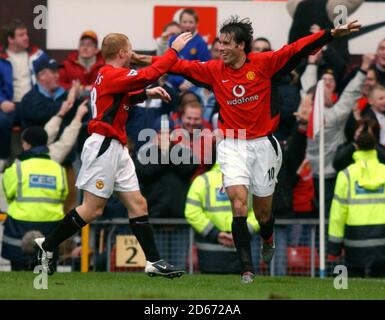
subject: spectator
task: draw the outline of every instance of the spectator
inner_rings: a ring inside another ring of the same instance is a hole
[[[302,96],[312,87],[316,85],[318,79],[324,80],[325,89],[327,94],[327,99],[332,101],[334,104],[338,100],[338,96],[336,92],[336,85],[337,81],[336,80],[335,75],[332,69],[327,69],[322,71],[318,77],[319,71],[319,67],[317,62],[320,56],[319,52],[316,54],[308,57],[308,63],[300,79],[302,88],[301,93]]]
[[[195,165],[194,156],[190,149],[180,143],[176,145],[170,138],[170,132],[163,126],[167,126],[171,129],[173,128],[172,124],[167,121],[165,115],[156,120],[155,128],[157,132],[156,137],[150,142],[142,146],[139,150],[137,159],[133,158],[141,190],[148,203],[148,212],[150,218],[183,218],[186,198],[192,177],[197,170],[198,164]],[[161,255],[174,264],[185,265],[188,248],[189,231],[187,226],[169,225],[166,224],[153,226],[155,239],[160,244],[159,248]],[[181,154],[180,163],[173,157],[177,154]]]
[[[89,111],[89,109],[87,105],[88,101],[84,100],[82,104],[80,104],[72,121],[64,130],[57,141],[55,141],[59,132],[63,119],[66,114],[72,107],[68,104],[63,104],[58,114],[52,117],[46,124],[44,128],[48,135],[48,146],[51,159],[61,164],[62,164],[69,153],[73,148],[77,141],[79,137],[79,133],[83,125],[82,121],[84,117]]]
[[[357,103],[349,117],[347,123],[345,127],[345,133],[346,137],[349,142],[353,141],[355,131],[357,126],[357,122],[365,115],[369,113],[370,107],[369,100],[369,95],[372,90],[378,83],[376,74],[375,67],[371,66],[367,72],[365,81],[361,89],[361,97],[357,101]],[[372,62],[374,58],[371,57],[371,55],[364,55],[362,59],[369,58]]]
[[[173,21],[164,26],[161,36],[156,39],[157,48],[156,53],[158,56],[162,56],[164,54],[168,47],[169,41],[172,36],[180,34],[182,32],[180,26],[177,22]]]
[[[210,51],[212,59],[220,59],[220,46],[219,39],[217,36],[213,41],[211,45],[211,47]]]
[[[30,46],[27,27],[19,19],[14,19],[8,24],[2,26],[1,34],[0,55],[0,173],[5,165],[6,161],[10,154],[11,134],[12,125],[19,124],[19,104],[23,97],[31,88],[35,81],[35,75],[33,65],[46,57],[46,53],[34,46]]]
[[[190,9],[184,9],[181,13],[179,22],[182,32],[190,32],[193,34],[193,38],[189,41],[183,50],[182,49],[178,55],[179,59],[206,61],[211,59],[211,55],[207,44],[197,30],[199,20],[198,16],[194,10]],[[187,90],[188,88],[192,86],[190,82],[186,80],[181,76],[176,75],[168,76],[167,80],[175,89],[179,89],[181,91]],[[176,34],[169,39],[169,45],[173,42],[176,37]]]
[[[369,102],[372,108],[368,110],[367,115],[371,118],[378,122],[379,126],[380,126],[379,141],[380,144],[385,146],[385,87],[377,85],[372,90],[369,96]]]
[[[357,140],[363,130],[366,130],[365,125],[369,127],[369,132],[374,135],[376,139],[376,143],[375,148],[377,152],[378,158],[381,163],[385,164],[385,146],[378,143],[380,134],[380,130],[378,122],[374,119],[367,116],[357,121],[357,128],[354,137],[354,141],[346,142],[338,147],[333,163],[334,169],[338,172],[343,170],[350,165],[354,163],[353,156],[354,152],[357,151]]]
[[[33,126],[38,126],[43,127],[53,116],[58,114],[63,105],[67,104],[71,106],[73,104],[78,105],[76,98],[79,93],[79,87],[74,85],[68,93],[64,88],[60,87],[58,83],[59,75],[58,70],[58,65],[55,60],[48,60],[48,58],[36,64],[37,83],[24,97],[21,103],[21,123],[23,128],[27,128]],[[75,175],[74,169],[72,164],[76,156],[76,150],[74,147],[62,164],[66,170],[70,191],[66,203],[66,207],[72,208],[76,202]],[[65,127],[69,125],[73,119],[78,106],[69,109],[63,119],[58,136],[61,135]]]
[[[355,163],[349,166],[338,174],[329,223],[329,261],[335,261],[342,253],[342,247],[345,251],[345,262],[350,277],[385,277],[385,245],[382,240],[385,236],[385,165],[379,163],[375,147],[376,143],[375,130],[370,120],[363,120],[364,128],[358,136],[356,141],[357,149],[353,155]]]
[[[177,110],[172,113],[171,116],[171,120],[173,121],[174,125],[178,126],[181,125],[181,119],[182,115],[185,105],[191,102],[194,102],[201,103],[201,99],[198,95],[193,92],[189,91],[184,91],[186,92],[181,93],[179,97],[178,105]]]
[[[194,164],[192,151],[182,144],[176,145],[171,141],[170,132],[162,128],[161,117],[158,118],[154,127],[157,132],[156,138],[143,146],[139,149],[137,159],[135,163],[136,170],[143,195],[148,200],[149,216],[155,218],[183,218],[186,195],[193,176],[197,169],[198,164]],[[180,150],[186,147],[188,152],[183,153],[183,162],[177,165],[171,157],[171,151],[175,154],[177,149]],[[172,122],[168,128],[173,129]]]
[[[27,128],[31,126],[39,126],[43,127],[52,117],[58,113],[63,104],[72,104],[75,102],[79,89],[76,85],[68,92],[58,84],[59,75],[57,62],[51,59],[51,60],[47,59],[41,60],[36,66],[37,84],[26,94],[21,102],[20,110],[21,116],[21,124],[23,128]],[[76,110],[76,108],[72,108],[70,112],[68,112],[63,120],[63,127],[69,124],[73,117]]]
[[[325,160],[325,210],[326,216],[328,216],[333,195],[336,176],[336,172],[333,167],[332,164],[338,146],[345,142],[344,129],[347,120],[351,111],[360,95],[361,87],[365,79],[365,75],[369,67],[368,61],[364,59],[360,70],[344,90],[339,100],[334,104],[331,91],[333,86],[327,86],[325,83],[325,106],[324,110]],[[308,138],[307,145],[307,154],[306,158],[310,161],[313,172],[315,192],[318,204],[319,166],[319,133],[314,140]]]
[[[203,273],[240,273],[242,269],[241,263],[236,252],[231,231],[232,219],[231,203],[222,185],[222,174],[218,164],[215,164],[213,168],[204,174],[197,177],[193,182],[188,192],[185,211],[185,216],[190,225],[194,228],[196,244],[198,251],[199,270]],[[254,237],[259,228],[259,226],[252,211],[250,206],[247,222],[250,235]]]
[[[60,77],[59,78],[59,85],[68,91],[72,86],[74,81],[80,82],[81,88],[80,87],[81,96],[88,96],[92,86],[96,79],[100,68],[104,65],[104,60],[98,48],[98,39],[96,33],[92,31],[86,31],[81,34],[78,50],[70,53],[59,70]]]
[[[215,154],[215,140],[213,135],[211,132],[212,128],[210,124],[203,119],[203,112],[201,104],[194,102],[192,102],[185,105],[181,119],[182,121],[181,125],[176,125],[172,135],[171,139],[182,145],[192,151],[199,166],[193,176],[193,178],[205,172],[211,168],[213,164],[213,158]]]
[[[257,37],[259,38],[254,39],[252,43],[252,52],[265,52],[270,51],[272,50],[270,41],[266,38],[262,37]]]
[[[380,41],[377,48],[376,57],[376,61],[375,65],[376,75],[378,82],[383,86],[385,86],[385,37],[384,39]]]
[[[21,240],[28,231],[37,230],[46,235],[53,230],[56,226],[64,217],[63,204],[68,192],[68,188],[66,176],[63,168],[49,157],[47,145],[47,134],[43,128],[37,127],[31,127],[22,132],[22,147],[24,151],[20,154],[14,164],[4,172],[3,180],[5,195],[9,204],[8,215],[4,227],[4,234],[2,248],[2,256],[11,261],[11,267],[13,271],[26,270],[32,270],[38,263],[33,252],[32,257],[24,254],[21,247]]]

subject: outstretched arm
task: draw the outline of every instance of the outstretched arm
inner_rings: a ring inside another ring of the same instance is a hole
[[[178,36],[172,44],[172,48],[168,49],[166,53],[150,66],[139,70],[128,70],[121,67],[119,72],[115,72],[112,76],[114,78],[105,80],[105,85],[110,93],[120,93],[126,91],[138,90],[150,84],[155,81],[169,70],[172,65],[176,63],[177,57],[176,53],[183,49],[186,44],[191,40],[192,35],[189,31]]]
[[[331,30],[331,35],[335,38],[346,36],[350,34],[350,33],[357,32],[360,30],[361,26],[358,22],[358,20],[355,20],[345,25],[341,25]]]
[[[272,52],[267,52],[259,55],[259,57],[262,61],[261,68],[265,75],[270,78],[277,75],[284,74],[291,71],[300,61],[304,57],[314,54],[326,44],[336,38],[342,37],[359,30],[361,26],[356,20],[348,24],[340,26],[331,30],[323,30],[314,34],[304,37],[288,45],[286,45],[279,50]]]

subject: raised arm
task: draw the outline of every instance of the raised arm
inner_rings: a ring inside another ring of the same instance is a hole
[[[183,49],[186,44],[190,41],[192,36],[191,33],[187,32],[178,36],[172,44],[172,47],[166,51],[166,53],[150,66],[138,70],[121,68],[119,73],[117,72],[113,74],[113,79],[107,79],[106,85],[111,93],[120,93],[126,91],[131,91],[141,89],[152,83],[169,70],[175,63],[177,59],[177,52]],[[135,62],[135,54],[133,54],[134,58],[132,62]]]
[[[272,52],[267,52],[259,55],[259,57],[266,61],[262,61],[262,70],[266,76],[271,78],[276,75],[286,73],[290,71],[299,63],[302,58],[315,53],[334,38],[342,37],[359,30],[361,26],[354,21],[346,25],[340,26],[331,30],[323,30],[314,34],[304,37],[290,44],[286,45],[279,50]]]

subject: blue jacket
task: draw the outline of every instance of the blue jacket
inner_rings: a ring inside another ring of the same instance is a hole
[[[207,61],[211,59],[211,54],[208,48],[207,44],[199,33],[196,33],[190,41],[186,45],[183,50],[178,53],[178,57],[181,59],[190,60],[194,60]],[[168,82],[177,89],[183,83],[184,79],[182,76],[176,75],[170,75],[166,78]],[[169,43],[169,47],[177,36],[175,35],[170,38]]]
[[[49,96],[49,94],[41,87],[37,84],[27,93],[26,93],[21,102],[20,109],[21,124],[22,128],[27,128],[33,126],[38,126],[43,127],[54,115],[58,113],[62,104],[66,100],[68,93],[61,87],[58,88],[54,97]],[[64,121],[68,118],[68,114],[66,114]],[[65,121],[67,125],[71,121]],[[71,109],[68,113],[73,113]]]
[[[8,55],[5,51],[1,51],[0,54],[0,105],[4,101],[13,101],[13,70],[12,65],[8,59]],[[29,58],[29,63],[32,76],[32,84],[36,83],[34,68],[35,64],[40,60],[44,58],[48,58],[47,54],[39,48],[35,47],[28,48]]]

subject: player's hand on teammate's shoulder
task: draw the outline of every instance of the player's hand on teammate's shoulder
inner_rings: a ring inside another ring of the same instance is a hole
[[[361,26],[362,25],[358,23],[358,20],[355,20],[351,22],[344,25],[340,25],[333,29],[331,31],[332,36],[336,38],[336,37],[340,37],[345,36],[353,32],[356,32],[360,30]]]
[[[182,50],[185,46],[192,38],[192,33],[190,32],[186,32],[181,34],[172,42],[172,45],[170,46],[178,52]]]
[[[170,96],[164,88],[160,87],[156,87],[154,88],[146,89],[146,94],[149,99],[161,99],[166,102],[171,102],[171,98]]]

